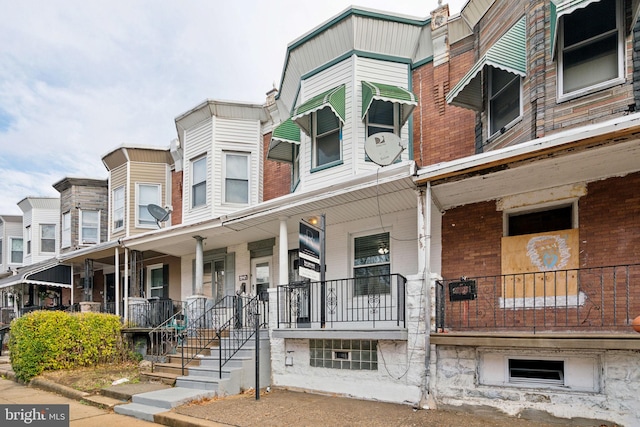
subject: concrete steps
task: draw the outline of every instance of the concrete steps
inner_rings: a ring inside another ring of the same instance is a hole
[[[255,388],[255,369],[256,365],[255,336],[245,343],[224,365],[220,374],[220,353],[217,347],[208,349],[207,354],[198,354],[196,358],[191,361],[185,369],[185,375],[182,375],[181,355],[182,349],[178,348],[175,354],[166,355],[166,362],[154,364],[153,372],[144,374],[152,378],[159,379],[165,384],[176,384],[173,388],[134,395],[130,404],[118,405],[113,409],[118,413],[146,420],[153,421],[154,415],[195,400],[217,396],[222,396],[238,394],[247,389]],[[270,349],[268,331],[261,331],[260,338],[260,386],[265,387],[270,385]],[[227,344],[223,338],[222,343],[223,356],[229,353],[226,349]],[[185,348],[185,355],[192,354],[192,350],[188,344]]]

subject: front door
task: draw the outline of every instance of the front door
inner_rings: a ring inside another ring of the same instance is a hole
[[[251,291],[257,295],[258,295],[260,300],[268,300],[267,290],[270,286],[271,280],[271,257],[262,257],[260,258],[255,258],[251,260],[251,267],[252,271],[251,280]]]

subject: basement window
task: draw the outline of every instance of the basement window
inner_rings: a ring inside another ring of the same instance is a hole
[[[572,229],[573,227],[573,205],[555,207],[550,209],[531,211],[523,213],[513,213],[508,215],[508,236],[515,236],[538,233]]]
[[[542,360],[520,359],[509,359],[509,383],[516,383],[520,384],[525,383],[542,385],[564,386],[564,361],[560,360]]]

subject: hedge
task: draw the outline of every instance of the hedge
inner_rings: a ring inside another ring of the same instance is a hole
[[[110,363],[126,359],[127,354],[122,343],[120,318],[114,315],[97,313],[68,313],[60,311],[35,311],[12,321],[8,346],[10,353],[11,364],[17,378],[25,382],[47,370],[58,370],[97,365],[103,363]]]

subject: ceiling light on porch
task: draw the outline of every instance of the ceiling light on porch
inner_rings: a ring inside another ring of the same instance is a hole
[[[384,255],[388,253],[389,253],[389,249],[386,244],[383,243],[379,245],[378,252],[380,255]]]

